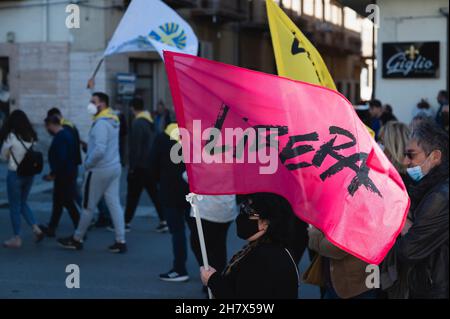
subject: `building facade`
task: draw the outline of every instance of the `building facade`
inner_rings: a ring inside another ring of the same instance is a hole
[[[377,0],[380,10],[380,27],[378,31],[378,38],[377,55],[378,65],[376,75],[376,96],[384,103],[388,103],[392,105],[396,114],[400,120],[409,123],[413,115],[413,109],[421,99],[426,99],[436,111],[438,107],[436,97],[439,90],[448,89],[448,10],[449,4],[447,0],[432,0],[425,2],[418,0]],[[405,52],[406,60],[416,62],[414,67],[420,67],[420,56],[427,60],[433,59],[435,73],[425,77],[421,77],[422,70],[414,70],[400,77],[390,77],[386,75],[387,64],[392,56],[387,51],[391,43],[396,48]],[[430,46],[431,42],[437,42],[437,47],[432,48],[432,52],[425,52],[426,46]]]
[[[80,10],[80,28],[67,28],[66,21],[71,12],[65,12],[72,1],[54,0],[25,0],[21,1],[1,1],[0,6],[0,65],[3,88],[9,94],[8,107],[10,111],[19,108],[25,110],[34,124],[42,129],[42,122],[48,109],[55,106],[59,107],[65,116],[77,124],[84,138],[87,133],[91,121],[85,110],[91,92],[86,89],[86,84],[102,55],[130,1],[126,0],[85,0],[77,2]],[[260,71],[277,74],[264,0],[168,0],[164,1],[190,23],[200,42],[199,56]],[[340,91],[355,104],[365,92],[361,86],[361,75],[367,64],[363,56],[365,20],[354,11],[333,0],[277,0],[280,5],[320,51]],[[153,110],[159,100],[163,101],[171,109],[171,97],[163,63],[156,52],[124,54],[108,57],[97,74],[95,90],[107,92],[112,98],[113,106],[127,113],[126,103],[118,93],[117,73],[132,73],[136,75],[136,94],[145,98],[146,108]]]

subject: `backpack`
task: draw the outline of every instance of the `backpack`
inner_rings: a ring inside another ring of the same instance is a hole
[[[43,169],[43,157],[42,153],[33,150],[33,143],[29,149],[26,146],[20,138],[16,136],[22,145],[26,150],[25,155],[23,159],[19,164],[11,150],[12,157],[17,166],[17,175],[23,177],[30,177],[41,173]]]

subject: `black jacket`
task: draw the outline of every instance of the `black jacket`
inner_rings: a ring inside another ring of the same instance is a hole
[[[150,168],[150,154],[155,135],[154,130],[154,125],[147,120],[143,118],[138,118],[133,121],[131,132],[131,137],[129,147],[129,167],[131,171],[138,169],[146,169]]]
[[[180,209],[186,209],[190,207],[190,205],[186,200],[185,196],[189,193],[189,187],[182,177],[182,175],[185,170],[185,166],[183,162],[177,164],[173,163],[170,157],[171,148],[177,143],[173,140],[165,133],[159,133],[156,137],[150,153],[150,172],[152,175],[160,185],[160,198],[162,206]]]
[[[69,131],[73,136],[73,138],[75,142],[74,148],[76,163],[77,165],[81,165],[82,163],[81,146],[81,142],[79,132],[77,128],[71,123],[67,121],[63,124],[63,128]]]
[[[209,279],[208,286],[216,299],[298,299],[298,279],[295,265],[284,248],[278,245],[266,243],[260,243],[242,259],[239,263],[234,266],[229,274],[225,275],[217,273],[213,274]]]
[[[448,163],[435,169],[427,175],[416,185],[411,187],[411,196],[412,204],[411,208],[413,225],[405,236],[399,238],[396,243],[395,248],[400,263],[407,272],[407,284],[410,298],[449,298],[449,194]]]
[[[78,168],[78,160],[76,152],[76,143],[75,138],[71,131],[67,129],[63,129],[54,136],[48,152],[48,156],[49,164],[51,170],[51,174],[54,175],[57,180],[61,180],[68,179],[72,180],[76,177]]]

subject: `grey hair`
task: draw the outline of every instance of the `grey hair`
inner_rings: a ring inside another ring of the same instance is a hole
[[[421,112],[414,117],[409,125],[409,129],[412,131],[414,131],[414,129],[422,123],[425,122],[434,123],[434,120],[423,112]]]
[[[448,163],[448,157],[449,137],[448,133],[439,127],[436,123],[429,121],[423,121],[414,127],[411,134],[410,138],[416,141],[419,146],[422,147],[426,154],[428,155],[435,150],[441,151],[442,155],[442,163]]]

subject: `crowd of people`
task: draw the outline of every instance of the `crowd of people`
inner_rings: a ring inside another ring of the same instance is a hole
[[[143,190],[150,196],[159,218],[158,232],[170,231],[172,243],[173,264],[170,270],[159,275],[162,281],[181,282],[190,280],[186,265],[189,243],[200,268],[200,274],[205,293],[208,288],[217,299],[254,298],[297,298],[299,285],[303,282],[319,286],[323,299],[422,298],[448,298],[449,185],[448,172],[448,92],[442,91],[438,94],[439,110],[434,115],[426,101],[421,101],[414,111],[414,118],[410,125],[399,122],[394,114],[392,106],[373,100],[366,105],[356,107],[356,112],[402,177],[410,195],[412,203],[408,218],[395,244],[380,266],[381,288],[367,287],[367,263],[333,245],[320,230],[299,220],[294,214],[290,205],[283,197],[270,193],[259,193],[246,195],[204,196],[198,204],[210,267],[204,268],[194,211],[186,200],[189,188],[185,164],[171,161],[170,155],[174,145],[179,142],[176,125],[162,103],[158,104],[158,113],[153,115],[145,110],[143,100],[137,97],[130,102],[133,118],[128,156],[127,196],[124,210],[120,201],[119,191],[122,168],[120,156],[120,132],[121,122],[117,113],[112,110],[108,95],[98,92],[93,94],[87,110],[93,119],[87,143],[82,141],[75,125],[65,118],[57,108],[50,109],[44,122],[52,141],[48,154],[50,172],[44,176],[45,180],[53,182],[53,205],[50,219],[47,225],[39,225],[27,202],[34,176],[23,176],[19,169],[39,139],[25,113],[19,109],[11,113],[0,134],[1,157],[8,162],[7,192],[13,232],[13,237],[2,244],[7,248],[18,248],[22,247],[21,216],[29,224],[35,236],[36,243],[55,236],[64,208],[68,212],[74,227],[73,234],[56,240],[65,249],[82,250],[96,210],[107,211],[111,219],[110,229],[115,233],[114,242],[108,249],[114,253],[125,253],[127,249],[126,235],[131,229],[131,224]],[[227,250],[227,238],[230,225],[236,221],[237,236],[248,243],[228,261]],[[306,250],[312,262],[305,273],[300,276],[298,265]],[[83,186],[79,189],[77,182],[81,164],[84,169]]]

